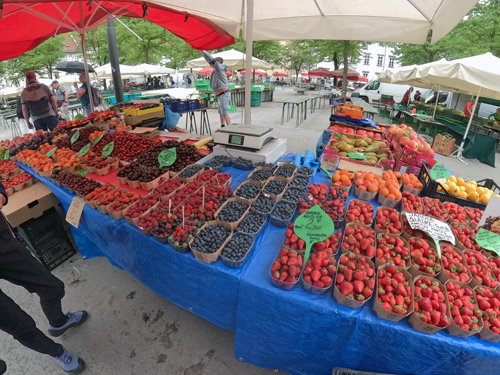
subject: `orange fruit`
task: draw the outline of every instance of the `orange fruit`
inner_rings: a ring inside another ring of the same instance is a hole
[[[388,194],[387,197],[389,199],[395,199],[395,195],[393,194]]]
[[[332,181],[336,182],[340,180],[340,174],[335,173],[332,178]]]
[[[387,188],[383,188],[380,190],[380,194],[385,197],[387,197],[388,193],[389,195],[389,190]]]
[[[346,170],[344,169],[340,171],[340,174],[343,175],[347,175],[349,172]]]
[[[368,189],[369,192],[374,193],[378,191],[378,186],[374,184],[371,184]]]
[[[395,195],[398,191],[394,186],[391,186],[388,188],[390,195]],[[392,199],[394,199],[393,197]]]
[[[367,189],[364,185],[361,185],[358,187],[360,190],[367,191]]]
[[[394,194],[396,200],[400,200],[402,198],[402,194],[398,191],[398,192],[395,193],[397,194]]]

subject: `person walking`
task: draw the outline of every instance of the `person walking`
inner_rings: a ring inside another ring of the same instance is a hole
[[[69,120],[69,114],[67,109],[69,96],[68,92],[65,90],[63,86],[61,86],[57,80],[54,80],[51,85],[52,86],[52,90],[55,96],[56,101],[60,115],[64,113],[64,120],[67,121]]]
[[[38,130],[52,131],[57,126],[58,122],[58,110],[55,98],[48,86],[39,83],[36,78],[36,73],[33,71],[29,71],[25,73],[26,81],[26,88],[24,88],[21,94],[21,99],[23,116],[27,124],[29,129],[33,129],[33,125],[30,121],[30,113],[34,123],[34,127]]]
[[[91,111],[90,98],[88,93],[89,87],[88,89],[87,78],[85,74],[86,73],[81,73],[79,77],[79,79],[82,84],[79,89],[76,82],[75,81],[74,86],[77,92],[77,98],[79,99],[84,111],[84,115],[87,117],[90,115]]]
[[[21,135],[30,134],[34,134],[35,130],[33,128],[29,129],[27,121],[24,118],[21,95],[18,95],[16,103],[17,116],[18,120],[18,124],[20,129]],[[29,112],[29,107],[27,110],[28,112],[28,116],[32,116]]]
[[[0,214],[0,278],[12,283],[23,287],[31,293],[35,293],[39,296],[42,309],[48,321],[48,335],[58,338],[71,328],[76,327],[84,323],[88,317],[88,312],[80,311],[66,315],[62,312],[61,301],[64,296],[64,284],[37,261],[21,243],[15,239],[7,222],[4,217]],[[46,336],[36,326],[35,321],[10,298],[0,290],[0,330],[9,334],[23,345],[37,352],[51,356],[55,361],[66,373],[79,374],[85,369],[85,362],[80,358]],[[0,210],[9,202],[4,187],[0,183]],[[6,371],[6,363],[0,360],[0,375]]]
[[[213,69],[210,79],[210,87],[214,92],[218,99],[218,111],[220,116],[221,126],[222,127],[231,125],[231,121],[228,110],[231,97],[231,93],[228,88],[227,77],[225,73],[229,69],[223,62],[223,58],[221,57],[214,58],[211,54],[202,49],[202,53],[205,59]]]

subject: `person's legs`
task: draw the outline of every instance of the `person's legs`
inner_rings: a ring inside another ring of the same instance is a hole
[[[4,374],[5,373],[7,369],[6,364],[4,361],[0,360],[0,375]]]
[[[58,123],[58,118],[55,116],[50,116],[43,119],[46,126],[48,130],[52,131],[57,125]]]
[[[221,124],[231,125],[231,121],[228,110],[229,105],[231,96],[231,93],[228,91],[218,97],[219,109],[219,113],[221,116]]]
[[[89,116],[91,112],[91,108],[90,103],[88,105],[84,106],[83,107],[85,117],[88,117]]]
[[[43,120],[44,119],[39,119],[34,121],[34,126],[36,130],[42,130],[46,131],[48,130]]]

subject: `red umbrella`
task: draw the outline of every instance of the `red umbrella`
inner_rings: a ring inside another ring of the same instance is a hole
[[[288,77],[288,75],[283,73],[274,73],[273,76],[275,76]]]
[[[260,75],[265,75],[266,73],[262,71],[253,69],[251,70],[251,74]],[[244,70],[240,72],[240,74],[245,75],[246,73],[246,71]]]
[[[213,68],[211,67],[207,67],[197,72],[196,74],[201,75],[209,75],[213,73]],[[233,74],[229,71],[226,71],[225,74],[227,75],[231,75]]]
[[[55,35],[71,32],[75,32],[82,35],[116,17],[144,18],[172,32],[196,49],[214,49],[223,47],[234,43],[234,38],[214,23],[202,17],[179,11],[156,4],[133,0],[129,1],[92,1],[88,3],[81,1],[60,1],[28,0],[24,2],[19,2],[12,0],[0,0],[3,5],[3,19],[0,15],[0,60],[10,59],[30,50],[49,38]]]
[[[310,75],[322,77],[330,78],[334,76],[331,72],[324,68],[317,68],[319,69],[312,70],[307,73]]]
[[[360,75],[360,77],[359,75],[356,81],[361,82],[368,82],[368,78],[365,77]]]
[[[348,81],[357,81],[360,76],[360,74],[354,70],[350,69],[348,69],[347,78]],[[330,72],[332,73],[334,77],[341,78],[343,78],[344,70],[343,68]]]

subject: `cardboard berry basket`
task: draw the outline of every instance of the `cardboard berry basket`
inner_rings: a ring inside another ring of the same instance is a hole
[[[35,183],[33,176],[26,181],[21,184],[16,185],[12,185],[12,188],[13,186],[15,192],[17,192],[25,189],[31,186]]]
[[[265,167],[256,167],[248,177],[248,181],[249,180],[256,184],[263,186],[267,183],[268,179],[267,179],[263,181],[259,181],[252,179],[252,177],[254,174],[256,172],[260,170],[267,170],[271,171],[271,178],[273,175],[273,168]]]
[[[382,206],[390,208],[394,208],[398,205],[401,200],[390,199],[383,196],[379,193],[378,194],[378,203]]]
[[[165,182],[169,179],[169,172],[166,172],[166,173],[151,181],[147,182],[140,182],[140,185],[142,189],[150,191],[153,190],[161,184]]]
[[[13,187],[11,186],[7,188],[5,188],[5,193],[6,191],[7,196],[12,196],[10,195],[14,194],[15,191]]]
[[[158,207],[159,203],[156,204],[138,217],[141,218],[146,215],[153,212],[154,210],[158,210],[162,212],[164,214],[166,214],[166,211],[163,209]],[[142,234],[148,236],[152,236],[151,230],[154,229],[154,226],[149,227],[145,228],[141,227],[137,225],[137,227]]]
[[[500,342],[500,335],[493,332],[492,332],[490,328],[485,325],[483,320],[483,327],[479,333],[477,335],[480,339],[491,342],[496,343]],[[498,288],[493,289],[491,288],[487,288],[490,289],[495,295],[499,290],[500,288],[496,287]],[[485,288],[484,286],[480,285],[477,286],[472,289],[475,293],[477,288]]]
[[[349,207],[349,202],[346,206],[346,210],[344,215],[346,224],[352,224],[350,223],[356,224],[347,218]],[[369,227],[373,224],[375,212],[375,208],[374,207],[371,203],[365,201],[361,201],[364,203],[372,207],[372,221]],[[362,224],[360,225],[365,225],[363,224]]]
[[[281,179],[287,183],[290,183],[296,175],[298,168],[296,165],[288,163],[287,162],[283,163],[280,162],[275,169],[272,177],[278,178]],[[276,176],[276,173],[281,166],[283,166],[286,165],[293,167],[291,168],[294,168],[294,171],[291,176],[286,178],[278,176]]]
[[[421,271],[415,267],[415,263],[412,259],[412,264],[410,268],[409,269],[410,274],[415,278],[418,276],[423,276],[431,278],[439,278],[439,275],[442,271],[442,265],[438,258],[438,261],[434,263],[436,263],[440,265],[440,272],[436,273],[436,275],[432,275]],[[430,241],[426,240],[423,240],[428,243],[433,250],[437,250],[435,244]],[[417,237],[409,237],[412,238],[417,239]],[[410,244],[409,238],[408,240],[408,244]],[[411,248],[410,250],[410,255],[411,253]]]
[[[374,247],[376,248],[376,232],[370,227],[365,225],[352,223],[346,223],[346,228],[348,227],[352,228],[355,226],[359,226],[374,233],[374,237],[375,241]],[[344,239],[346,235],[344,230],[342,238],[340,242],[341,250],[341,254],[343,255],[349,253],[351,250],[343,246]],[[374,258],[365,256],[365,258],[370,259]]]
[[[193,249],[192,244],[195,238],[194,237],[190,240],[188,244],[196,259],[205,263],[212,263],[216,261],[220,255],[223,249],[231,239],[233,234],[233,229],[229,223],[224,222],[217,220],[213,220],[204,224],[197,233],[199,233],[205,228],[209,226],[216,225],[221,225],[226,227],[230,229],[231,231],[227,239],[223,243],[218,250],[213,253],[202,253],[197,251]]]
[[[413,313],[414,309],[414,286],[412,282],[412,277],[406,269],[402,267],[394,266],[398,272],[402,272],[405,278],[405,281],[409,283],[411,288],[411,302],[408,306],[408,310],[407,314],[403,315],[388,311],[383,308],[378,298],[379,281],[378,276],[378,272],[381,270],[385,270],[392,265],[388,264],[383,264],[376,269],[378,270],[377,274],[374,301],[373,309],[376,315],[380,318],[394,322],[398,322]]]
[[[257,182],[255,181],[251,181],[247,180],[247,181],[242,182],[238,188],[233,192],[234,197],[238,197],[242,201],[247,204],[250,205],[256,200],[257,200],[258,197],[263,188],[263,185],[255,183]],[[255,184],[260,186],[262,188],[261,189],[257,194],[255,198],[247,199],[248,198],[243,198],[238,196],[238,192],[240,191],[240,188],[246,184],[250,184],[249,183]]]
[[[128,185],[132,187],[133,188],[141,188],[141,182],[140,184],[139,180],[134,181],[127,179],[127,181]]]
[[[236,197],[234,197],[229,199],[223,204],[222,204],[214,215],[214,217],[217,221],[221,221],[218,218],[219,214],[226,205],[231,201],[238,201],[246,205],[247,205],[247,209],[242,215],[239,219],[238,221],[227,223],[232,230],[235,231],[238,225],[249,211],[250,207],[250,205],[243,199]]]
[[[160,201],[160,202],[167,201],[175,194],[181,189],[186,186],[183,184],[169,194],[162,196],[159,197]],[[171,208],[174,209],[174,207]],[[154,194],[154,191],[153,192]]]
[[[124,217],[124,215],[123,214],[127,207],[124,209],[120,211],[110,211],[109,209],[114,202],[112,202],[106,206],[106,209],[109,216],[115,220],[119,221],[123,219]]]
[[[456,253],[462,257],[462,265],[465,269],[467,274],[470,277],[469,282],[474,279],[469,269],[468,265],[466,261],[463,253],[461,250],[447,242],[442,242],[441,248],[448,246],[452,248]],[[444,284],[449,280],[458,281],[451,278],[450,278],[446,272],[441,259],[440,261],[441,265],[441,271],[437,278]]]
[[[176,176],[186,184],[197,179],[200,174],[204,171],[204,167],[206,167],[202,164],[192,164],[190,165],[189,165],[178,173]],[[197,166],[202,168],[196,173],[193,176],[186,178],[179,177],[182,172],[188,168],[193,166]],[[173,177],[171,174],[170,177]]]
[[[263,196],[274,200],[278,203],[282,198],[286,191],[289,185],[289,184],[285,178],[277,177],[273,177],[269,178],[264,186],[261,191]],[[276,180],[281,181],[286,183],[286,185],[283,190],[279,195],[269,194],[264,192],[264,190],[269,183],[274,180]]]
[[[123,211],[123,215],[126,221],[130,224],[137,227],[138,225],[138,223],[141,217],[147,213],[151,211],[150,210],[158,207],[159,203],[159,202],[154,205],[136,218],[131,218],[127,216],[126,215],[126,214],[130,208],[134,206],[138,202],[133,202],[135,203],[129,206]]]
[[[220,174],[219,172],[216,176],[212,177],[209,181],[210,184],[216,187],[221,187],[225,188],[229,187],[232,181],[232,177],[230,177],[227,181],[222,184],[221,185],[218,181],[218,177]],[[214,180],[216,181],[211,181]]]
[[[468,220],[469,224],[468,224],[471,229],[475,230],[477,229],[477,225],[474,224],[471,218],[467,212],[465,212],[466,216],[466,217]],[[467,209],[474,209],[476,208],[465,206],[463,206],[464,212]]]
[[[117,175],[117,178],[120,184],[127,185],[128,183],[127,177],[118,177]],[[88,169],[90,173],[90,169],[88,167]]]
[[[106,167],[99,169],[95,168],[95,172],[97,175],[104,176],[119,168],[119,161],[118,159],[110,158],[108,160],[112,161],[112,164],[106,166]]]
[[[333,296],[337,302],[343,305],[351,308],[356,309],[362,306],[373,297],[373,294],[368,298],[364,300],[360,301],[344,296],[336,286],[336,280],[339,273],[339,271],[337,270],[335,279],[332,284],[335,284],[333,287]],[[376,271],[375,267],[373,263],[370,259],[365,257],[366,262],[374,271],[373,277],[376,277]]]
[[[403,223],[402,219],[401,214],[400,212],[397,212],[399,219],[401,223],[401,229],[400,231],[396,233],[392,233],[386,232],[378,227],[376,224],[377,211],[387,209],[391,209],[394,207],[383,206],[379,206],[381,207],[377,207],[373,221],[373,228],[375,231],[377,235],[382,234],[395,234],[401,236],[403,231]]]
[[[471,331],[467,331],[461,328],[455,323],[451,314],[451,303],[448,298],[447,304],[448,308],[447,316],[450,321],[450,325],[445,328],[446,332],[451,335],[463,338],[467,338],[476,334],[478,332]],[[473,289],[466,283],[461,282],[456,280],[449,279],[444,285],[446,286],[449,282],[462,288],[464,287],[469,289],[472,291]],[[482,317],[478,317],[478,325],[480,328],[480,333],[484,326]],[[474,301],[473,303],[478,303],[473,292],[472,297]],[[500,336],[499,334],[495,336]]]
[[[402,190],[403,192],[407,191],[411,193],[410,194],[417,196],[419,196],[422,190],[423,189],[419,189],[408,187],[407,185],[403,184],[402,186]]]
[[[412,328],[427,334],[433,334],[444,329],[446,327],[440,327],[425,323],[422,321],[414,310],[409,318],[409,322]],[[449,304],[446,289],[442,283],[432,277],[426,276],[420,276],[414,277],[413,288],[414,291],[416,281],[421,280],[427,278],[431,279],[433,282],[437,282],[440,289],[444,296],[445,303],[447,307],[447,317],[450,313],[449,308]]]
[[[399,266],[390,262],[385,262],[377,257],[376,255],[375,257],[375,266],[378,268],[384,265],[390,265],[392,264],[399,268],[401,268],[407,271],[408,271],[412,264],[411,259],[411,255],[409,259],[405,260],[405,266]],[[403,238],[398,234],[394,234],[378,233],[376,236],[376,244],[378,249],[379,238],[380,236],[380,238],[385,235],[396,238],[396,237],[400,237],[406,247],[409,249],[409,244],[407,240]]]
[[[370,192],[359,189],[354,183],[355,188],[354,189],[355,196],[360,199],[367,201],[371,201],[375,199],[377,196],[378,192]]]
[[[16,176],[25,172],[21,168],[17,166],[10,171],[0,174],[0,180],[6,180]]]

